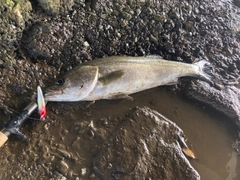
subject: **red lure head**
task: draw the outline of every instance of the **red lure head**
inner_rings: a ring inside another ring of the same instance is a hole
[[[43,106],[43,107],[39,109],[40,120],[44,120],[46,116],[46,106]]]
[[[37,89],[37,99],[38,109],[40,117],[40,120],[44,120],[46,116],[46,105],[42,91],[40,86],[38,86]]]

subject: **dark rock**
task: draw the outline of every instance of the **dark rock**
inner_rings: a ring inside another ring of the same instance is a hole
[[[236,6],[240,7],[240,0],[233,0],[233,2]]]
[[[199,175],[192,167],[184,155],[178,142],[178,137],[183,137],[183,132],[178,126],[157,112],[148,108],[136,108],[128,118],[127,116],[125,123],[117,129],[116,133],[104,147],[94,160],[94,172],[103,179],[161,179],[168,180],[177,179],[181,180],[200,179]]]
[[[1,0],[0,11],[1,16],[0,21],[0,35],[1,39],[0,46],[0,64],[5,67],[10,67],[15,63],[15,59],[16,53],[15,53],[19,47],[19,41],[21,38],[23,30],[25,27],[25,23],[29,20],[30,16],[30,12],[32,8],[30,1],[26,0],[19,1],[7,0],[3,0],[2,2]]]
[[[58,22],[50,23],[52,24],[42,22],[38,22],[34,24],[29,28],[29,29],[25,31],[22,38],[22,42],[21,46],[25,51],[28,56],[29,57],[35,61],[38,60],[49,60],[54,57],[55,53],[56,54],[58,55],[64,46],[67,40],[72,37],[72,24],[71,22],[67,23]]]
[[[55,15],[53,16],[60,14],[60,13],[62,14],[66,14],[70,9],[71,11],[72,5],[73,7],[74,1],[72,0],[37,0],[39,4],[39,5],[46,13],[50,15]]]
[[[203,103],[208,105],[213,108],[221,112],[232,119],[235,124],[240,128],[240,89],[234,86],[228,86],[224,87],[221,91],[209,85],[208,83],[196,81],[192,81],[191,83],[184,86],[185,88],[184,92],[186,96],[192,99],[197,100]]]
[[[189,31],[191,31],[195,26],[195,20],[193,18],[189,18],[184,25],[184,28]]]

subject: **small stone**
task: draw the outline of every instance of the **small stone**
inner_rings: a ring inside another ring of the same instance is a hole
[[[155,36],[151,35],[150,36],[150,40],[154,43],[158,43],[158,40]]]
[[[86,41],[82,44],[86,47],[89,47],[91,45]]]
[[[137,2],[141,5],[144,5],[146,2],[146,0],[140,0]]]
[[[96,176],[93,172],[90,176],[90,178],[95,178]]]
[[[131,14],[130,14],[126,12],[122,12],[122,15],[124,19],[129,20],[132,18]]]
[[[49,129],[50,125],[50,123],[46,123],[44,126],[44,129],[47,130]]]
[[[162,15],[155,14],[154,17],[155,20],[159,22],[165,22],[166,20],[166,18]]]
[[[71,11],[73,4],[74,6],[74,1],[72,0],[67,1],[55,0],[38,0],[38,3],[41,8],[49,15],[54,15],[54,16],[60,13],[63,14],[67,13],[70,9]]]
[[[138,10],[137,8],[135,12],[137,17],[138,16],[141,14],[141,9],[138,8]]]
[[[87,170],[86,168],[82,168],[81,170],[81,174],[84,176],[86,174]]]
[[[64,150],[60,149],[58,150],[63,157],[71,159],[69,158],[71,158],[71,154],[68,152]]]
[[[120,23],[122,27],[124,27],[129,23],[125,20],[120,20]]]
[[[185,25],[185,29],[188,30],[194,29],[193,28],[195,25],[195,20],[191,18],[189,19],[188,19],[186,23],[183,25]]]
[[[62,176],[58,179],[61,180],[66,180],[68,179],[64,176]]]
[[[59,171],[63,174],[64,174],[68,171],[69,167],[67,163],[65,161],[61,161],[59,165]]]
[[[89,130],[89,135],[90,137],[94,137],[94,131],[93,130]]]
[[[167,20],[164,25],[164,29],[168,30],[172,29],[175,25],[173,21],[171,20]]]
[[[109,163],[107,168],[110,169],[111,169],[113,165],[110,163]]]
[[[148,15],[152,15],[153,14],[153,10],[151,8],[147,8],[147,11]]]

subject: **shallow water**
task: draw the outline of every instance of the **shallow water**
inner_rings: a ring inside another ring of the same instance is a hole
[[[185,98],[180,95],[174,95],[166,90],[158,88],[159,89],[151,90],[151,96],[154,97],[154,104],[150,107],[158,111],[177,124],[181,128],[182,128],[188,140],[189,146],[191,144],[197,158],[196,160],[189,160],[193,166],[200,174],[202,179],[209,179],[213,180],[226,179],[240,179],[240,166],[239,159],[236,155],[232,148],[232,143],[234,143],[237,131],[232,125],[230,120],[226,117],[213,110],[198,104]]]
[[[98,101],[95,105],[99,112],[107,111],[110,117],[112,113],[111,110],[105,108],[117,109],[123,112],[130,108],[137,106],[147,106],[159,112],[177,124],[181,128],[182,128],[188,140],[188,143],[194,151],[197,158],[196,160],[190,160],[191,163],[201,175],[201,179],[205,180],[236,179],[240,179],[240,159],[234,151],[231,144],[235,142],[237,131],[233,126],[228,118],[211,109],[198,104],[185,98],[180,95],[176,95],[170,92],[169,89],[161,88],[154,89],[145,91],[134,95],[134,102],[124,101]]]

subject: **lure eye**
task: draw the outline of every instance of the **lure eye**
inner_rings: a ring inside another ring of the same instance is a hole
[[[56,83],[57,85],[61,85],[65,82],[64,81],[63,79],[59,79]]]

